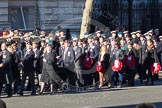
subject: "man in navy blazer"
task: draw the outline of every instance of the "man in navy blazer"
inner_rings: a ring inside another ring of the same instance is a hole
[[[68,84],[75,85],[74,76],[75,75],[74,72],[74,64],[75,54],[73,49],[70,44],[70,41],[66,40],[64,44],[64,49],[63,54],[61,59],[62,59],[64,66],[65,71],[67,75],[67,81],[70,83]]]
[[[75,61],[74,59],[75,68],[76,76],[75,74],[76,78],[76,86],[80,86],[84,85],[83,77],[82,72],[82,67],[83,69],[82,64],[84,57],[83,59],[82,48],[78,46],[78,40],[74,40],[73,43],[73,48],[75,52]]]
[[[33,51],[32,49],[32,45],[31,47],[32,43],[33,42],[26,42],[26,50],[24,51],[24,55],[22,60],[23,68],[23,74],[21,84],[21,89],[19,93],[17,94],[23,95],[24,87],[27,75],[29,78],[29,79],[31,86],[32,91],[31,95],[35,95],[36,94],[35,85],[34,78],[35,80],[34,75],[35,77],[34,70],[34,56],[35,56]]]

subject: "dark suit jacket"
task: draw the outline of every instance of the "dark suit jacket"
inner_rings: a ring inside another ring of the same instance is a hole
[[[40,47],[40,56],[42,56],[44,51],[44,48],[46,47]]]
[[[119,60],[123,60],[124,56],[123,51],[120,49],[114,49],[113,52],[110,53],[110,60],[111,62],[114,55],[115,59],[114,57],[115,60],[121,59]]]
[[[139,45],[141,46],[142,50],[145,50],[146,48],[146,42],[145,40],[143,45],[141,41],[139,41]]]
[[[20,51],[16,50],[12,55],[11,60],[11,67],[14,79],[16,79],[20,77],[20,76],[19,72],[20,74],[19,69],[18,63],[19,64],[21,58],[21,54]]]
[[[96,46],[94,44],[94,48],[90,48],[89,46],[88,50],[90,54],[90,58],[91,57],[95,60],[99,59],[98,58],[98,54],[99,52]]]
[[[23,66],[23,71],[26,72],[31,73],[29,72],[34,72],[34,54],[33,50],[30,50],[26,56],[25,57],[26,51],[24,53],[24,58],[23,62],[24,68]]]
[[[57,56],[59,53],[59,51],[60,43],[55,40],[53,42],[53,48],[56,52]]]
[[[64,48],[65,47],[61,46],[59,48],[59,55],[61,58],[64,52]]]
[[[69,67],[69,66],[72,66],[74,62],[74,59],[75,59],[75,54],[73,48],[71,47],[68,48],[67,52],[66,52],[66,54],[65,54],[65,59],[64,59],[64,55],[62,56],[62,60],[63,60],[64,64],[65,67]],[[65,51],[65,50],[64,50]],[[64,52],[65,53],[65,52]]]
[[[157,54],[157,49],[155,48],[153,48],[149,50],[147,48],[144,54],[143,53],[142,63],[145,63],[147,67],[149,67],[154,63],[159,63],[158,57]]]
[[[2,84],[6,83],[5,74],[6,73],[4,73],[2,68],[0,68],[0,84]],[[2,52],[0,52],[0,63],[2,63]]]
[[[46,61],[45,63],[44,61],[44,65],[46,65],[46,69],[52,69],[52,71],[53,71],[56,65],[56,52],[52,51],[49,53],[45,52],[45,55],[44,53],[43,59],[47,60]]]
[[[75,64],[75,68],[78,68],[76,69],[81,68],[82,68],[83,57],[82,56],[82,48],[78,47],[75,49],[75,58],[74,62]]]
[[[3,51],[2,52],[2,60],[3,68],[2,66],[1,71],[5,73],[6,77],[6,83],[9,84],[13,82],[13,76],[11,68],[11,53],[9,51],[5,50]]]
[[[64,52],[64,48],[65,47],[61,46],[59,48],[59,55],[57,56],[60,56],[60,59],[57,60],[58,64],[59,67],[63,67],[63,65],[64,65],[62,61],[62,57]]]
[[[36,71],[40,71],[40,63],[41,51],[38,49],[32,51],[34,51],[34,67]]]

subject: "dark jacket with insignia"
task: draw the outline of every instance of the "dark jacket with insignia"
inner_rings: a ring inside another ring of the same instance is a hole
[[[82,48],[81,48],[77,46],[77,47],[74,48],[75,54],[75,61],[74,59],[75,68],[78,69],[82,68],[83,57],[82,54]]]
[[[5,74],[5,78],[2,78],[2,79],[4,82],[3,83],[11,84],[13,81],[13,76],[11,68],[11,53],[9,51],[5,50],[1,52],[1,62],[3,65],[4,66],[0,68],[1,73],[0,71],[1,74],[3,71],[4,74],[2,76]]]
[[[41,51],[39,49],[35,49],[35,51],[33,48],[34,54],[34,67],[36,71],[40,73],[40,61],[41,57],[40,59],[41,55]]]
[[[74,48],[70,47],[66,50],[68,51],[66,53],[64,48],[64,52],[62,58],[61,58],[63,62],[65,67],[70,67],[74,65],[75,54],[73,49]]]
[[[24,56],[23,65],[24,67],[23,66],[23,71],[28,73],[33,72],[34,72],[34,54],[33,50],[31,50],[28,52],[25,51]]]

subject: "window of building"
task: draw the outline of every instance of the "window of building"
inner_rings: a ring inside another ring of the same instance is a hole
[[[9,7],[9,20],[11,23],[11,28],[14,29],[33,29],[34,27],[34,13],[35,15],[34,7]]]

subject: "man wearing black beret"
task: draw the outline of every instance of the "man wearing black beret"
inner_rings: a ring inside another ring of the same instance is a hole
[[[27,75],[29,77],[29,81],[31,85],[32,92],[31,95],[36,95],[35,85],[34,78],[35,74],[34,73],[34,53],[32,49],[32,43],[31,41],[27,41],[26,44],[26,50],[24,52],[23,57],[21,61],[23,65],[23,74],[21,84],[21,88],[18,94],[22,95],[21,96],[23,95],[24,87]]]

